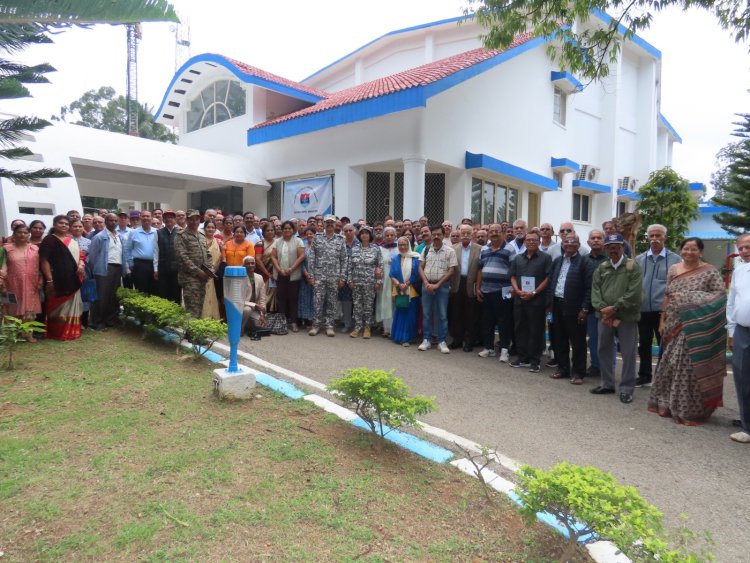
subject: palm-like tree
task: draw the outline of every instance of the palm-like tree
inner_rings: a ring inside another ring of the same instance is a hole
[[[30,45],[52,42],[47,31],[74,26],[86,26],[98,23],[120,24],[147,21],[178,21],[174,8],[165,0],[0,0],[0,100],[27,97],[31,95],[25,84],[50,82],[44,75],[55,69],[47,64],[29,66],[6,59],[3,55],[18,53]],[[0,121],[0,159],[13,160],[33,154],[28,148],[17,146],[24,136],[34,133],[49,125],[48,121],[32,117],[16,117]],[[47,168],[31,171],[16,171],[8,169],[0,164],[0,178],[7,178],[20,185],[28,185],[42,178],[57,178],[69,175],[60,169]]]

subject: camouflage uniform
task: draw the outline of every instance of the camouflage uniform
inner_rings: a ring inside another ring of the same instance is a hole
[[[178,282],[183,290],[184,307],[189,314],[197,319],[201,317],[205,295],[206,281],[200,279],[197,274],[200,270],[200,265],[208,263],[207,248],[204,235],[200,233],[194,233],[187,228],[179,231],[175,236],[174,246],[178,271]]]
[[[364,327],[370,327],[373,322],[373,305],[375,297],[375,270],[383,267],[383,259],[380,247],[371,244],[366,247],[360,246],[354,247],[347,267],[347,280],[354,284],[353,292],[354,328],[357,332]]]
[[[338,281],[344,279],[347,261],[347,254],[345,240],[343,236],[335,234],[329,238],[324,233],[316,235],[311,246],[310,255],[310,262],[315,282],[313,293],[313,301],[315,316],[313,323],[313,328],[319,328],[322,322],[326,328],[333,328],[338,292]]]

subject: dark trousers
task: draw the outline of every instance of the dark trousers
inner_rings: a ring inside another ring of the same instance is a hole
[[[298,306],[300,280],[290,281],[290,277],[279,275],[277,281],[276,300],[277,298],[277,310],[279,314],[285,315],[289,322],[296,322]]]
[[[159,271],[158,290],[158,295],[163,298],[174,302],[181,305],[182,303],[182,289],[178,282],[177,276],[177,272],[167,272]]]
[[[466,286],[467,277],[461,276],[458,291],[451,295],[449,303],[451,313],[449,316],[449,332],[454,342],[462,342],[466,345],[472,346],[475,342],[478,331],[478,304],[475,298],[468,297]]]
[[[97,288],[98,299],[91,304],[91,324],[98,326],[106,325],[111,326],[116,322],[119,314],[119,306],[116,296],[116,290],[120,286],[122,275],[122,266],[114,264],[109,264],[107,270],[107,275],[103,276],[95,276]]]
[[[740,325],[736,325],[733,338],[733,354],[732,358],[733,376],[735,384],[739,406],[739,416],[742,428],[745,432],[750,433],[750,329]]]
[[[530,304],[523,302],[515,302],[514,307],[514,341],[518,357],[521,361],[528,362],[534,365],[539,365],[544,346],[545,312],[544,304]]]
[[[153,265],[153,261],[142,259],[134,259],[132,271],[132,280],[135,289],[149,295],[158,295],[158,284],[154,278]]]
[[[559,371],[566,377],[572,374],[580,378],[586,377],[586,341],[587,321],[579,322],[577,314],[569,315],[564,314],[564,302],[554,298],[552,312],[554,320],[554,330],[555,356],[559,365]],[[572,348],[572,370],[571,365],[570,354]]]
[[[658,331],[660,312],[641,312],[641,316],[638,325],[639,340],[638,351],[640,362],[638,372],[638,377],[652,378],[652,343],[655,335],[658,345],[661,341],[661,337]]]
[[[509,348],[513,330],[513,303],[512,299],[502,299],[502,292],[494,292],[483,294],[482,311],[483,344],[486,349],[492,350],[494,346],[495,330],[499,331],[500,339],[499,341],[501,350]]]

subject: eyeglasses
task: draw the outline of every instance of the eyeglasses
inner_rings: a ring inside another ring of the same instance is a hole
[[[574,230],[571,228],[567,228],[569,229],[560,229],[560,232],[571,232]]]

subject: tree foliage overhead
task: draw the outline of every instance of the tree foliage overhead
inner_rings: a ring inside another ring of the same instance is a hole
[[[128,133],[127,106],[127,99],[121,95],[117,96],[113,87],[103,86],[96,90],[90,90],[69,105],[61,108],[60,116],[53,116],[52,120],[59,120],[78,125],[119,133]],[[153,111],[146,105],[138,102],[138,136],[142,138],[151,139],[165,142],[176,143],[177,137],[165,126],[154,122]]]
[[[49,82],[45,74],[55,70],[49,64],[27,65],[9,60],[5,56],[20,52],[30,45],[52,43],[48,32],[77,25],[100,23],[118,24],[145,21],[179,21],[170,2],[162,0],[0,0],[0,100],[27,97],[31,95],[25,84]],[[0,178],[7,178],[21,185],[29,185],[43,178],[67,177],[67,173],[59,169],[45,168],[30,171],[6,169],[6,162],[31,156],[32,152],[28,148],[17,145],[20,141],[49,125],[47,121],[33,117],[15,117],[0,120]]]
[[[473,15],[487,30],[482,39],[487,48],[506,49],[517,35],[530,32],[539,37],[551,37],[557,39],[548,46],[548,55],[565,69],[590,82],[609,75],[609,65],[616,61],[623,40],[649,27],[654,15],[665,8],[676,6],[685,9],[696,7],[705,9],[716,17],[721,27],[732,33],[737,43],[747,39],[750,33],[750,9],[744,0],[467,0],[466,14]],[[602,19],[590,17],[592,13],[602,15]],[[612,14],[611,18],[603,13]]]
[[[724,230],[733,235],[739,235],[750,231],[750,114],[738,114],[744,121],[733,123],[739,127],[734,131],[733,136],[740,138],[740,141],[732,143],[722,149],[717,156],[717,160],[721,168],[712,174],[712,183],[717,192],[713,200],[716,204],[733,208],[738,212],[721,212],[714,215],[714,219],[720,224]]]
[[[671,250],[675,251],[688,229],[690,222],[698,217],[698,203],[691,195],[688,181],[670,168],[666,167],[651,173],[647,182],[640,188],[638,192],[642,199],[637,203],[636,208],[641,217],[641,228],[636,239],[636,251],[642,252],[648,249],[649,245],[646,239],[646,230],[650,224],[661,224],[667,228],[668,234],[665,246]]]

